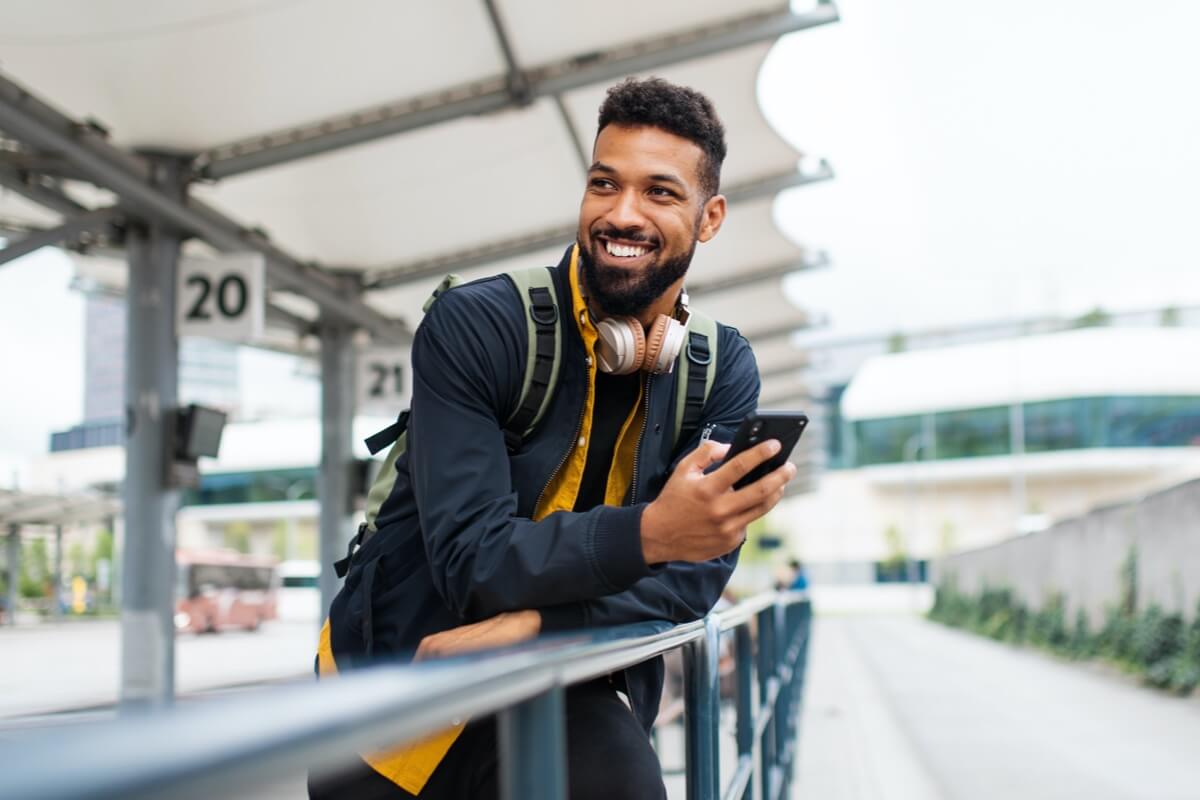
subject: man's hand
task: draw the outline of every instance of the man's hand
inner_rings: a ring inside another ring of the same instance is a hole
[[[524,611],[506,612],[480,622],[458,627],[424,637],[415,654],[414,661],[442,658],[478,650],[502,647],[534,638],[541,629],[541,614],[535,610]]]
[[[769,439],[740,454],[710,474],[705,474],[705,469],[722,460],[730,445],[708,441],[704,443],[680,462],[658,497],[643,512],[641,526],[643,554],[647,565],[675,560],[701,562],[729,553],[744,541],[746,525],[768,513],[782,498],[785,486],[797,473],[790,461],[754,483],[735,491],[732,487],[744,475],[779,452],[780,442]]]

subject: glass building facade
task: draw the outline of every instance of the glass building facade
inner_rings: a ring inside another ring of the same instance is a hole
[[[317,468],[313,467],[210,474],[202,474],[200,488],[184,490],[181,500],[182,506],[272,502],[316,499]]]
[[[1032,453],[1093,448],[1200,446],[1200,396],[1123,396],[1061,399],[1023,404],[1025,452]],[[949,459],[1011,454],[1012,407],[1008,406],[989,407],[845,422],[843,437],[851,440],[851,447],[843,447],[842,458],[833,461],[851,467],[903,462],[918,456],[920,460]]]

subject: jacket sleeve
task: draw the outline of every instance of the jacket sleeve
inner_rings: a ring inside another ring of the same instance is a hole
[[[643,578],[625,591],[577,603],[541,608],[543,632],[586,627],[602,627],[651,620],[664,620],[677,624],[699,619],[708,613],[717,602],[737,563],[740,548],[723,556],[703,563],[669,562],[656,573]],[[718,351],[719,371],[704,412],[703,423],[677,457],[676,462],[698,446],[704,429],[713,425],[712,439],[731,442],[733,433],[744,416],[757,408],[760,382],[754,356],[746,340],[733,329],[722,326],[722,340]]]
[[[504,611],[576,602],[622,591],[654,571],[646,565],[641,550],[640,519],[644,505],[624,508],[601,506],[584,513],[558,512],[537,523],[519,516],[502,429],[506,410],[515,407],[523,378],[527,334],[518,299],[506,279],[502,284],[480,282],[445,292],[428,312],[414,338],[412,420],[408,436],[408,456],[418,514],[434,584],[449,608],[465,621],[479,620]]]

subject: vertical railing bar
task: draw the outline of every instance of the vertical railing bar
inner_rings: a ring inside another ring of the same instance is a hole
[[[501,793],[502,800],[566,800],[566,749],[564,688],[556,686],[548,691],[500,712],[498,716]]]
[[[715,618],[709,616],[705,621],[705,636],[684,646],[685,743],[686,759],[686,795],[689,800],[710,800],[718,796],[720,783],[718,743],[719,725],[719,624]]]
[[[774,651],[775,629],[774,606],[768,606],[758,613],[758,654],[757,654],[760,696],[760,713],[769,712],[769,718],[762,732],[759,744],[760,755],[759,772],[759,781],[763,797],[770,797],[770,775],[775,759],[775,727],[777,720],[770,684],[776,680]]]
[[[748,624],[744,623],[735,628],[736,725],[736,740],[739,759],[750,757],[752,765],[754,744],[753,693],[754,671],[753,656],[753,643]],[[752,783],[748,779],[741,800],[751,800],[753,793]]]

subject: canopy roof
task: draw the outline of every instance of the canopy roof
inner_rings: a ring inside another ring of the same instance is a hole
[[[9,138],[0,168],[0,227],[21,230],[50,227],[87,210],[116,205],[121,215],[94,215],[65,236],[69,244],[120,239],[121,216],[132,213],[172,222],[219,250],[266,249],[275,307],[271,323],[302,327],[322,310],[395,338],[387,317],[415,324],[420,296],[446,271],[481,273],[517,264],[552,263],[570,240],[597,108],[607,86],[625,75],[649,72],[698,88],[712,97],[728,128],[729,154],[722,182],[734,205],[725,231],[695,259],[696,282],[805,264],[804,252],[777,232],[770,218],[771,198],[782,188],[830,176],[823,162],[796,167],[800,157],[769,128],[756,105],[755,78],[767,50],[779,35],[837,19],[829,3],[795,14],[780,0],[746,0],[735,11],[719,0],[583,5],[520,0],[448,0],[417,5],[364,0],[342,3],[217,0],[203,4],[13,0],[0,39],[5,55],[0,127]],[[182,154],[191,186],[190,216],[142,192],[148,177],[143,160],[117,157],[135,150]],[[787,306],[774,275],[751,303],[706,303],[720,317],[749,330],[759,318],[805,320]],[[352,271],[366,287],[363,306],[344,300],[345,289],[327,277],[334,271]],[[107,168],[117,169],[144,186],[118,185]],[[249,232],[266,231],[272,244]]]
[[[111,496],[93,493],[42,493],[0,489],[0,528],[12,525],[52,525],[101,520],[118,513],[120,506],[119,501]]]

